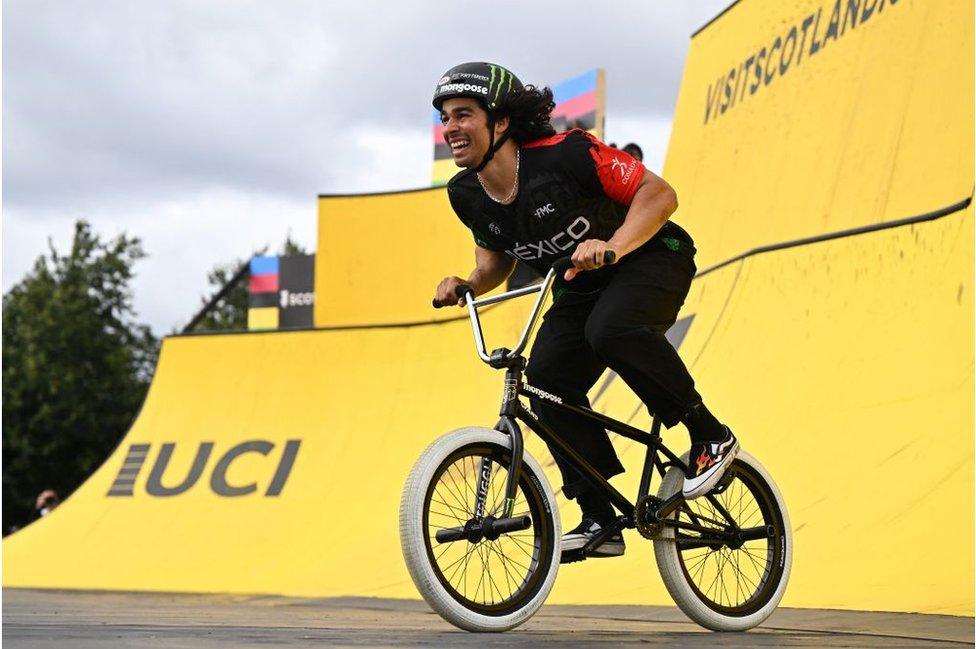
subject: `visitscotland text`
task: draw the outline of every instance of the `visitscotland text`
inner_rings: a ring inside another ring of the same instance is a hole
[[[704,123],[715,119],[745,99],[747,86],[750,95],[754,95],[764,86],[770,85],[775,77],[786,75],[791,68],[800,65],[805,52],[812,57],[825,48],[831,40],[836,40],[844,36],[849,28],[853,29],[866,22],[874,16],[882,14],[886,4],[895,5],[899,0],[835,0],[828,20],[823,6],[796,24],[792,25],[785,35],[777,35],[769,47],[765,45],[719,77],[714,84],[709,84],[706,100]]]

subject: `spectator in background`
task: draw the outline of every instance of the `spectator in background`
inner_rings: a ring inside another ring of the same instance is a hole
[[[36,500],[35,507],[35,517],[40,518],[45,516],[55,509],[60,503],[59,497],[56,491],[50,489],[46,489],[39,494]]]
[[[642,149],[635,143],[629,143],[624,146],[622,150],[633,157],[637,160],[643,162],[643,156]]]

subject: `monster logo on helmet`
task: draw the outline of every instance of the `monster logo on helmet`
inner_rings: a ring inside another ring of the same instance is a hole
[[[489,108],[493,109],[497,108],[499,101],[499,94],[503,100],[512,91],[513,81],[516,80],[512,72],[500,66],[489,64],[491,72],[489,79],[488,93],[489,99]],[[496,72],[498,77],[496,86],[495,82]],[[501,94],[503,88],[505,88],[505,94]],[[520,81],[518,86],[522,87]]]
[[[504,110],[507,99],[513,94],[523,89],[523,84],[511,71],[499,65],[482,62],[470,62],[451,67],[438,81],[432,103],[438,111],[447,99],[466,97],[474,99],[482,104],[488,114],[489,148],[482,161],[473,171],[481,171],[510,135],[507,130],[495,141],[494,128],[497,117],[496,113],[499,109]]]

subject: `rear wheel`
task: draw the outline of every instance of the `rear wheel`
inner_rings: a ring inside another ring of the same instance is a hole
[[[401,544],[407,567],[419,592],[435,611],[455,626],[472,631],[505,631],[527,620],[543,604],[554,582],[559,563],[559,523],[552,491],[534,458],[525,454],[512,517],[529,516],[530,527],[498,535],[494,538],[476,537],[439,543],[436,533],[465,528],[504,516],[504,497],[511,457],[509,437],[495,430],[466,427],[438,439],[421,455],[410,474],[401,499],[400,518]],[[475,512],[476,493],[485,480],[486,498],[483,511]]]
[[[708,495],[683,503],[671,518],[687,528],[665,527],[655,543],[655,556],[667,589],[681,610],[697,623],[715,631],[743,631],[758,625],[772,613],[782,598],[790,574],[792,555],[792,536],[785,504],[773,480],[761,465],[747,453],[741,451],[715,490]],[[660,498],[666,499],[682,488],[683,472],[674,466],[667,473],[658,494]],[[744,534],[735,540],[727,535],[733,524]]]

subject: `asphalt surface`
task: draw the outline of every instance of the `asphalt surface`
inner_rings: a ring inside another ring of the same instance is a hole
[[[369,598],[301,599],[281,597],[24,590],[4,589],[2,604],[2,641],[7,649],[52,647],[71,649],[141,647],[175,649],[181,648],[352,647],[534,647],[653,646],[682,648],[705,647],[933,647],[974,646],[974,618],[929,615],[795,609],[779,609],[764,625],[747,633],[711,633],[690,622],[676,608],[628,606],[545,606],[531,621],[505,634],[474,634],[457,630],[432,613],[423,602]]]

